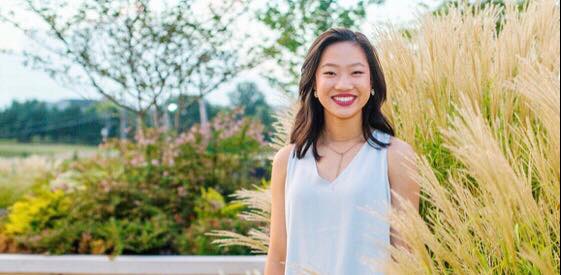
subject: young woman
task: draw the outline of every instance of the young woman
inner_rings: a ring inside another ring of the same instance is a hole
[[[290,138],[290,145],[283,148],[276,154],[273,161],[271,186],[272,194],[272,210],[269,247],[265,270],[265,275],[297,274],[306,269],[320,274],[355,275],[376,273],[363,261],[364,257],[386,261],[388,254],[383,245],[394,245],[407,246],[398,239],[398,232],[394,232],[386,222],[369,212],[386,213],[390,207],[402,208],[393,197],[395,192],[418,208],[419,198],[419,187],[405,171],[416,168],[406,159],[415,156],[411,146],[395,137],[393,128],[381,112],[381,107],[386,98],[386,86],[384,76],[375,49],[363,34],[346,29],[330,29],[319,36],[312,44],[302,66],[299,93],[300,108],[297,114]]]

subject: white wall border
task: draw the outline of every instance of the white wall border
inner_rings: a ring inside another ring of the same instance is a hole
[[[180,274],[185,275],[221,274],[230,275],[246,274],[250,275],[263,274],[266,257],[265,255],[255,256],[118,256],[111,260],[108,256],[88,255],[74,255],[52,256],[17,254],[0,254],[0,274],[106,274],[110,275],[122,274],[157,275],[161,274],[172,275]]]

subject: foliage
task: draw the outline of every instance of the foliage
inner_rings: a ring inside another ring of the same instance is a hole
[[[13,138],[20,142],[35,142],[66,143],[99,144],[101,140],[100,130],[106,125],[113,125],[112,133],[116,132],[115,128],[118,124],[110,113],[100,113],[95,110],[96,102],[92,101],[70,101],[65,107],[50,106],[45,102],[34,100],[21,102],[15,101],[9,106],[0,112],[0,138],[8,139]]]
[[[68,211],[69,205],[69,199],[64,197],[64,193],[61,189],[54,191],[46,191],[40,192],[34,196],[26,197],[10,206],[10,214],[4,227],[4,232],[8,235],[13,235],[24,234],[30,232],[35,231],[35,228],[41,228],[46,227],[48,223],[53,221],[62,214]]]
[[[213,240],[204,234],[212,230],[230,230],[242,234],[246,234],[251,229],[252,225],[245,221],[234,218],[223,218],[209,217],[198,219],[185,231],[185,237],[181,252],[186,254],[211,255],[249,255],[250,251],[247,247],[239,246],[219,247],[213,244]]]
[[[108,138],[120,137],[120,123],[124,123],[124,138],[129,137],[134,125],[132,120],[133,114],[119,109],[113,103],[106,101],[80,100],[75,99],[51,103],[35,100],[30,100],[21,102],[13,101],[11,105],[0,111],[0,138],[7,141],[0,140],[0,156],[8,157],[15,156],[28,156],[34,154],[53,154],[72,149],[79,151],[84,151],[89,148],[72,146],[68,144],[98,144],[102,142],[101,129],[105,127],[108,129]],[[195,105],[190,105],[176,112],[177,118],[172,127],[179,132],[187,130],[200,121],[199,106]],[[213,118],[219,113],[233,109],[228,106],[215,105],[205,101],[209,119]],[[147,114],[143,119],[145,125],[155,127],[159,122],[155,123]],[[187,102],[195,101],[197,96],[183,96]],[[166,104],[178,102],[177,98],[173,97]],[[19,145],[12,143],[11,139],[25,144]],[[52,143],[63,143],[66,145],[44,145]],[[169,116],[173,118],[174,113],[168,112]],[[124,116],[121,121],[120,115]]]
[[[263,180],[262,183],[255,191],[243,189],[238,191],[232,196],[237,199],[233,202],[247,207],[239,216],[239,217],[246,221],[250,222],[253,227],[245,234],[222,229],[215,229],[205,234],[216,238],[211,242],[219,247],[242,246],[250,248],[252,253],[267,253],[268,247],[269,224],[270,220],[271,208],[270,202],[271,194],[268,188],[269,182]]]
[[[178,132],[182,132],[186,131],[192,127],[196,124],[200,123],[201,119],[200,106],[199,104],[191,104],[188,106],[185,105],[189,102],[197,102],[197,96],[191,95],[181,95],[179,96],[170,98],[166,103],[167,104],[174,103],[178,105],[178,109],[173,112],[167,112],[167,113],[172,121],[170,121],[171,126]],[[204,103],[207,113],[208,119],[212,120],[216,115],[222,112],[227,112],[231,110],[230,106],[215,105],[205,100]]]
[[[273,115],[272,107],[266,102],[264,94],[260,91],[255,83],[251,82],[243,82],[237,84],[236,89],[228,94],[231,106],[238,108],[243,108],[244,115],[258,119],[265,127],[264,131],[265,140],[270,141],[274,130],[273,124],[274,124],[276,120]]]
[[[52,178],[46,178],[40,186],[42,191],[35,190],[31,195],[11,205],[2,230],[3,234],[22,247],[22,251],[58,254],[65,253],[122,254],[145,254],[210,253],[214,254],[247,253],[246,248],[230,249],[217,249],[209,245],[210,241],[198,234],[216,228],[237,230],[241,233],[248,228],[248,223],[237,219],[236,214],[243,209],[240,204],[231,204],[223,198],[236,190],[259,180],[267,174],[268,161],[259,157],[263,150],[262,126],[256,121],[242,118],[240,110],[231,113],[218,115],[206,130],[198,125],[177,136],[163,131],[154,129],[137,136],[134,142],[122,140],[113,140],[103,145],[101,153],[92,158],[70,161],[61,165]],[[46,211],[56,211],[56,215],[41,215],[42,208]],[[57,201],[62,206],[57,208],[51,208]],[[73,207],[63,207],[69,204]]]
[[[238,255],[248,254],[249,250],[244,247],[233,247],[219,248],[211,244],[211,239],[204,235],[210,230],[225,229],[230,229],[239,232],[247,233],[251,226],[251,224],[237,218],[238,213],[246,207],[242,204],[237,202],[232,202],[227,205],[222,195],[212,188],[203,189],[195,204],[196,220],[185,233],[185,251],[182,253],[193,253],[197,251],[201,254],[208,255],[219,255],[223,251],[229,254]]]

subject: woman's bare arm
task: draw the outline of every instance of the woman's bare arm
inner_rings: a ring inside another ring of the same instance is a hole
[[[285,271],[285,267],[284,263],[286,258],[286,239],[285,208],[285,195],[284,191],[286,175],[287,164],[292,145],[287,145],[277,152],[273,160],[272,168],[271,185],[270,183],[272,196],[270,232],[270,237],[267,257],[265,267],[265,275],[284,275]]]
[[[388,175],[391,186],[392,193],[391,195],[392,207],[398,211],[402,210],[402,206],[395,197],[393,191],[408,201],[407,202],[412,204],[418,211],[419,207],[419,199],[420,187],[411,176],[410,172],[418,170],[414,162],[408,160],[414,160],[415,152],[409,144],[396,138],[392,138],[392,142],[388,150]],[[391,235],[390,240],[391,244],[396,247],[403,247],[410,250],[410,248],[400,237],[399,233],[392,228],[390,233],[395,234],[395,238]]]

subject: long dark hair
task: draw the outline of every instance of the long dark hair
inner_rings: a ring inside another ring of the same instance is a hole
[[[375,92],[375,96],[371,96],[362,110],[362,127],[364,139],[372,146],[375,147],[372,142],[383,148],[387,147],[390,143],[384,143],[378,140],[372,135],[372,130],[377,129],[394,137],[394,132],[393,128],[381,111],[381,107],[386,99],[386,83],[376,50],[364,34],[343,28],[331,28],[320,35],[312,44],[308,51],[301,69],[301,78],[299,84],[299,92],[300,108],[297,113],[292,131],[290,137],[290,143],[295,144],[295,153],[298,159],[303,158],[309,148],[312,147],[314,158],[318,161],[321,157],[317,151],[317,142],[324,127],[324,109],[318,99],[313,96],[313,89],[315,82],[315,73],[319,65],[321,56],[324,50],[330,45],[339,42],[351,41],[357,44],[364,50],[370,69],[371,85]]]

